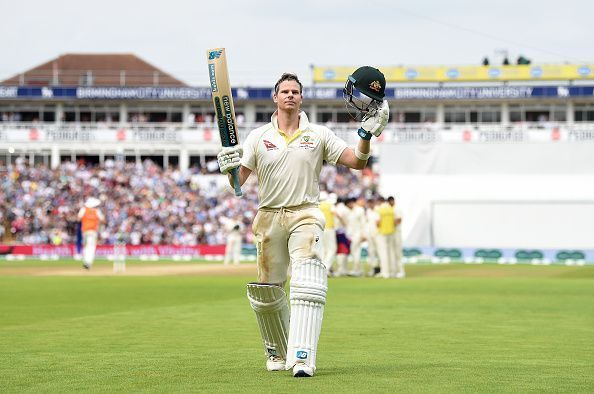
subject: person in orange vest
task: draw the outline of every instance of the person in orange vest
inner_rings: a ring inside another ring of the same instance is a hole
[[[83,252],[83,268],[90,269],[94,261],[98,235],[99,225],[105,222],[105,219],[102,213],[97,208],[100,204],[100,200],[91,196],[85,203],[83,208],[78,212],[78,217],[81,222],[81,226],[82,230],[84,247]]]

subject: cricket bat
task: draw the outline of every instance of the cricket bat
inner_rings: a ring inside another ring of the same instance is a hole
[[[207,50],[207,54],[210,84],[220,138],[223,147],[227,147],[239,145],[237,125],[227,65],[226,52],[224,48],[215,48]],[[242,196],[239,179],[238,168],[231,171],[235,193],[236,196]]]

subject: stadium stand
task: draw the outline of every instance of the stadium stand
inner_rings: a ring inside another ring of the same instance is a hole
[[[480,248],[517,247],[576,249],[594,247],[584,228],[594,219],[594,192],[587,185],[593,184],[594,169],[590,153],[594,142],[594,89],[590,65],[539,66],[522,64],[523,80],[507,81],[503,68],[496,79],[490,68],[480,68],[486,77],[479,81],[456,83],[462,74],[449,73],[437,82],[415,83],[410,75],[422,76],[423,70],[402,69],[401,80],[391,82],[385,92],[391,108],[390,124],[373,146],[373,165],[354,183],[352,174],[340,168],[324,167],[320,186],[343,196],[357,196],[364,190],[398,197],[407,219],[403,224],[404,243],[411,247],[468,247]],[[0,159],[14,176],[15,167],[25,182],[10,184],[14,179],[3,178],[3,201],[11,201],[1,207],[3,239],[13,242],[50,242],[53,226],[64,232],[53,238],[70,243],[71,231],[27,216],[21,205],[31,198],[25,188],[36,177],[56,187],[61,176],[80,182],[84,173],[92,179],[102,173],[121,173],[133,183],[154,173],[159,184],[175,187],[174,201],[182,201],[191,188],[192,178],[201,180],[196,196],[208,214],[220,212],[209,204],[209,182],[218,170],[214,157],[220,148],[207,81],[203,87],[191,87],[133,55],[96,54],[92,55],[67,54],[0,82]],[[341,81],[347,69],[318,68],[318,84],[304,89],[304,108],[312,122],[324,124],[352,145],[356,142],[355,125],[350,119],[342,99]],[[233,92],[241,142],[252,129],[268,121],[274,109],[270,87],[236,87]],[[147,218],[157,218],[156,227],[172,224],[172,229],[142,228],[148,233],[133,236],[143,242],[219,242],[218,223],[210,223],[195,240],[183,239],[180,233],[192,227],[181,219],[174,223],[147,212]],[[237,202],[229,200],[225,209],[249,212],[255,194],[246,189],[247,199]],[[134,229],[134,219],[122,220],[120,210],[109,231]],[[89,190],[70,191],[73,205],[77,208]],[[553,233],[542,221],[552,215],[559,224]],[[515,218],[522,214],[524,226],[511,225],[501,219]],[[158,196],[139,187],[134,196],[149,195],[154,201]],[[544,74],[569,76],[555,80],[542,78]],[[58,214],[66,216],[67,205],[58,204]],[[519,234],[525,243],[530,234],[529,245],[516,245]],[[562,232],[563,226],[576,228],[576,232]],[[187,179],[177,186],[175,177]],[[175,212],[174,205],[166,212]]]
[[[244,242],[251,243],[251,223],[257,210],[257,193],[255,182],[248,182],[244,187],[245,196],[239,199],[234,196],[226,185],[226,177],[208,173],[196,166],[182,172],[174,167],[163,169],[148,159],[140,163],[108,160],[102,165],[91,165],[83,163],[63,162],[57,169],[51,169],[42,164],[31,166],[24,160],[17,160],[14,164],[0,167],[0,173],[3,179],[0,189],[0,200],[5,202],[0,213],[0,241],[27,244],[70,244],[75,242],[77,221],[76,214],[88,196],[98,196],[102,202],[100,209],[105,213],[107,223],[100,232],[100,244],[113,244],[119,235],[129,245],[177,245],[224,244],[226,238],[225,221],[229,218],[242,222],[247,230],[244,234]],[[334,191],[341,197],[359,195],[369,188],[376,189],[373,176],[368,170],[364,173],[325,166],[321,178],[322,184],[329,190]]]

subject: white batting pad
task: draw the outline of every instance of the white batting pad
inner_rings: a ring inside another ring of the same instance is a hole
[[[289,324],[289,309],[286,294],[282,287],[275,285],[259,283],[249,283],[247,286],[247,296],[250,302],[252,308],[255,312],[263,341],[265,350],[266,357],[274,355],[286,360],[287,348],[287,340]]]
[[[326,269],[322,262],[316,259],[295,260],[292,265],[292,274],[290,284],[291,322],[289,336],[286,369],[292,368],[297,362],[302,362],[315,369],[317,346],[322,324],[324,308],[327,290],[327,274]]]

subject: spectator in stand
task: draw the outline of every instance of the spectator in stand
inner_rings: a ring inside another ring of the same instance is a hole
[[[42,164],[30,167],[27,160],[19,157],[14,164],[0,164],[0,201],[3,201],[0,217],[10,234],[4,234],[4,238],[14,243],[35,244],[50,244],[54,230],[60,232],[63,245],[76,243],[77,211],[76,207],[85,196],[95,196],[104,202],[101,209],[107,219],[98,236],[98,243],[115,244],[117,233],[122,233],[127,244],[134,245],[158,243],[183,245],[210,244],[223,244],[227,241],[223,219],[227,217],[240,222],[244,228],[243,243],[253,244],[251,224],[257,210],[256,185],[252,179],[244,185],[245,196],[238,200],[225,186],[226,178],[220,174],[208,175],[202,168],[194,167],[184,172],[177,168],[164,169],[149,160],[139,163],[129,163],[108,159],[101,165],[89,165],[83,162],[65,162],[53,170]],[[340,197],[344,198],[353,190],[364,190],[363,184],[371,179],[370,175],[364,176],[358,171],[336,171],[336,167],[324,166],[321,176],[321,181]]]

